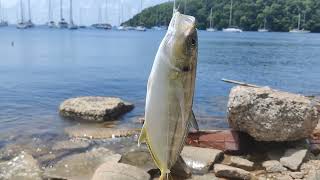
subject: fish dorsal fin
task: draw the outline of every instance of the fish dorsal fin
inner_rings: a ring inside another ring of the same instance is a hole
[[[193,112],[193,110],[192,110],[190,115],[189,118],[190,127],[192,127],[198,131],[199,131],[199,127],[197,121]]]

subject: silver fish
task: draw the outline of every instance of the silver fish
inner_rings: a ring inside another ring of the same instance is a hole
[[[190,126],[199,129],[194,116],[192,110],[196,73],[198,46],[198,42],[195,18],[192,16],[185,15],[175,12],[172,18],[167,32],[158,49],[148,81],[147,89],[145,113],[145,122],[140,135],[138,143],[146,142],[157,167],[161,170],[161,180],[168,176],[172,167],[179,157],[185,142]]]

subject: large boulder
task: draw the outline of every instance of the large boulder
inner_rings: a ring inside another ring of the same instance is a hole
[[[107,162],[112,163],[116,163],[120,160],[121,156],[120,154],[116,154],[113,152],[105,148],[97,148],[87,152],[76,154],[71,155],[63,158],[59,161],[55,163],[52,167],[46,168],[44,176],[49,179],[69,179],[86,180],[91,179],[96,169],[102,164]]]
[[[82,97],[67,99],[60,105],[59,110],[61,115],[68,118],[72,119],[99,122],[105,121],[116,120],[122,115],[130,111],[134,108],[133,104],[126,102],[119,98],[111,97],[97,97],[89,96],[87,97]]]
[[[228,105],[228,120],[230,125],[233,129],[248,133],[250,135],[259,141],[292,141],[308,137],[312,132],[316,126],[320,116],[320,114],[317,110],[313,101],[306,97],[300,95],[274,90],[267,87],[258,88],[242,86],[236,86],[231,90]]]
[[[0,179],[3,180],[41,180],[42,178],[42,172],[37,161],[30,155],[24,152],[21,152],[18,156],[8,161],[0,163]]]

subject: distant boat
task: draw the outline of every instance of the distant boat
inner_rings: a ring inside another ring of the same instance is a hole
[[[218,29],[213,28],[213,16],[211,15],[213,15],[212,11],[212,7],[210,13],[209,17],[210,23],[209,28],[206,29],[206,31],[211,32],[216,32],[217,30]]]
[[[102,23],[102,15],[101,8],[99,8],[98,19],[98,23],[94,24],[92,24],[92,28],[93,27],[97,29],[103,29],[107,30],[112,29],[112,25],[106,22],[108,22],[108,17],[107,4],[108,6],[107,0],[106,0],[105,5],[106,3],[105,14],[106,12],[105,17],[105,23]]]
[[[60,21],[58,23],[58,27],[62,29],[64,28],[68,28],[68,24],[65,20],[63,16],[63,0],[60,0]]]
[[[310,33],[310,31],[308,30],[304,30],[304,28],[302,29],[300,29],[301,15],[299,12],[298,19],[298,28],[290,30],[289,32],[292,33]]]
[[[135,30],[140,31],[146,31],[146,27],[142,26],[137,26],[135,29]]]
[[[232,24],[232,14],[233,16],[232,12],[233,4],[233,0],[231,0],[230,14],[229,17],[229,27],[227,28],[225,28],[224,27],[223,32],[235,32],[239,33],[243,31],[239,28],[235,26],[231,26]]]
[[[161,28],[163,27],[158,26],[154,26],[150,29],[155,30],[159,31],[164,29]]]
[[[51,0],[48,0],[48,20],[47,25],[49,28],[53,28],[57,26],[56,25],[54,21],[52,19],[52,13]]]
[[[264,20],[264,28],[260,28],[259,27],[258,32],[269,32],[268,28],[267,30],[266,27],[266,17]]]
[[[116,29],[120,31],[123,31],[128,30],[123,26],[117,26]]]
[[[29,19],[26,23],[28,28],[30,28],[34,27],[34,24],[31,19],[31,11],[30,0],[28,0],[28,17]]]
[[[24,29],[28,28],[28,26],[26,22],[24,20],[24,9],[22,0],[20,0],[20,17],[19,21],[16,26],[18,29]]]
[[[8,26],[8,22],[4,20],[3,15],[2,5],[1,0],[0,1],[0,27],[3,27]]]
[[[68,28],[71,30],[79,29],[78,28],[78,26],[74,24],[73,19],[73,1],[71,0],[69,1],[70,5],[70,11],[69,9],[70,13],[70,16],[69,14],[70,20]]]

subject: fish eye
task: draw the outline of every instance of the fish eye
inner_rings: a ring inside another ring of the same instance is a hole
[[[192,38],[191,41],[192,46],[195,46],[196,45],[196,41],[195,38]]]

